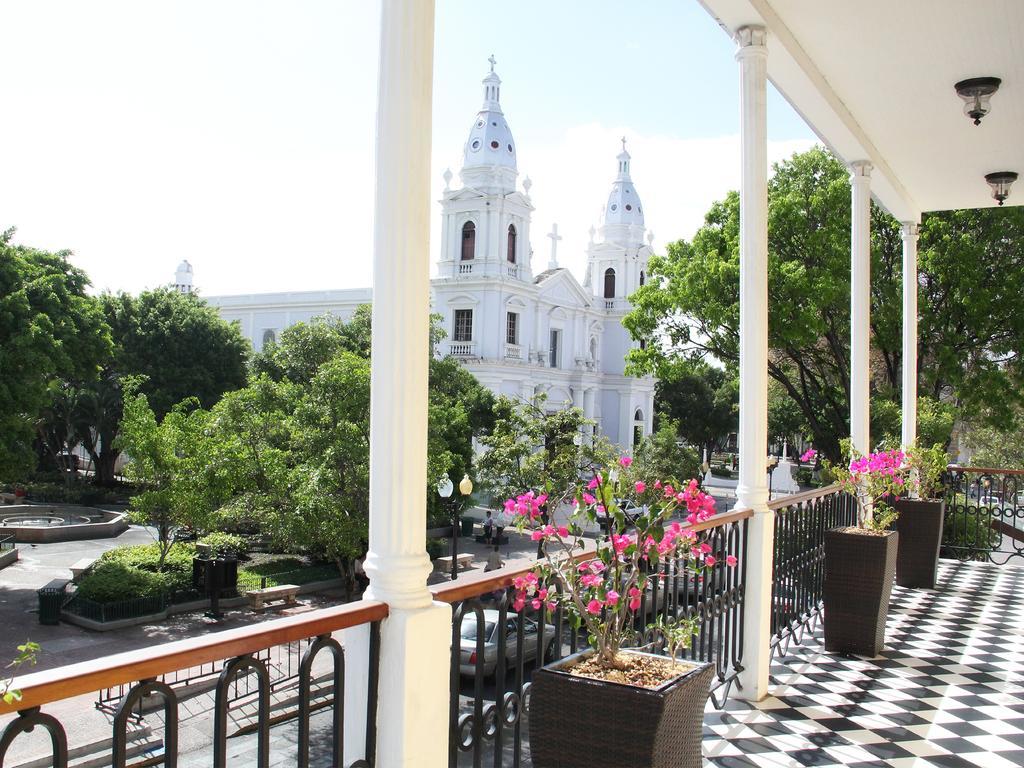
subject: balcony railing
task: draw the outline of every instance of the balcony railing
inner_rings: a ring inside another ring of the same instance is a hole
[[[519,277],[519,265],[515,264],[506,264],[506,275],[511,278],[518,279]]]
[[[523,356],[522,348],[518,345],[514,344],[506,344],[505,349],[505,358],[511,360],[521,360]]]
[[[436,599],[453,604],[449,738],[449,768],[464,764],[487,766],[519,765],[528,753],[527,722],[532,672],[547,662],[571,654],[586,645],[585,636],[571,630],[560,606],[554,613],[526,606],[518,615],[510,610],[512,580],[530,569],[532,562],[516,567],[506,567],[497,572],[472,575],[432,588]],[[722,707],[742,666],[742,627],[747,520],[752,514],[748,509],[722,514],[691,528],[705,532],[718,563],[697,580],[685,574],[675,561],[659,564],[660,578],[651,578],[652,588],[643,596],[637,624],[640,630],[658,615],[669,617],[697,616],[701,619],[687,658],[715,663],[717,672],[710,694],[716,706]],[[514,633],[497,632],[497,647],[485,645],[484,628],[490,619],[500,628],[515,625]],[[463,625],[469,619],[477,630],[469,633],[470,648],[462,649]],[[736,556],[738,567],[726,566],[727,555]],[[593,557],[592,552],[578,557]]]
[[[961,560],[989,561],[998,564],[1024,559],[1024,470],[1017,470],[983,467],[964,467],[952,465],[946,470],[945,497],[946,506],[941,553],[943,557]]]
[[[458,265],[458,274],[461,276],[471,275],[473,271],[473,262],[460,262]]]
[[[13,705],[0,704],[0,715],[17,709],[17,716],[8,722],[0,737],[0,766],[18,736],[39,727],[50,736],[52,766],[68,765],[69,748],[65,725],[42,709],[53,703],[86,694],[115,690],[124,692],[116,706],[109,696],[105,699],[113,713],[109,764],[121,768],[127,764],[127,724],[146,697],[159,697],[163,712],[163,755],[134,762],[133,766],[178,764],[179,694],[186,690],[177,683],[192,679],[182,670],[212,669],[211,664],[223,664],[216,681],[211,732],[212,750],[209,765],[226,765],[229,711],[239,714],[230,704],[248,696],[250,724],[243,729],[256,733],[257,752],[255,766],[266,768],[270,763],[271,695],[271,650],[305,640],[308,644],[298,663],[295,697],[297,709],[272,719],[298,718],[298,739],[292,764],[305,768],[309,763],[310,739],[310,715],[313,709],[333,707],[331,746],[333,765],[342,765],[343,743],[343,695],[345,651],[331,633],[366,624],[370,624],[369,669],[366,722],[366,758],[358,760],[351,767],[371,765],[376,743],[377,678],[379,655],[379,622],[388,616],[387,604],[365,600],[201,637],[187,639],[26,675],[15,680],[22,698]],[[332,659],[327,684],[314,689],[313,664],[323,652]],[[255,675],[255,696],[239,692],[238,681]]]
[[[476,357],[476,342],[456,342],[454,341],[449,343],[449,354],[454,357]]]
[[[801,643],[806,634],[811,635],[822,614],[824,574],[824,537],[826,530],[840,526],[855,525],[857,519],[855,498],[838,490],[840,486],[832,485],[824,488],[797,494],[769,502],[769,508],[775,512],[771,622],[771,646],[773,654],[786,655],[791,642]]]

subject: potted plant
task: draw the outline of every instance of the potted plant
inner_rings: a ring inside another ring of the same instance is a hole
[[[895,526],[899,536],[896,570],[896,582],[900,587],[933,589],[936,583],[940,544],[942,540],[945,511],[942,477],[947,465],[947,454],[939,443],[928,449],[913,447],[906,448],[906,455],[917,490],[916,499],[905,495],[894,501],[894,506],[899,513]]]
[[[504,504],[519,530],[529,532],[542,548],[542,557],[533,571],[514,580],[514,608],[521,611],[527,604],[543,613],[561,606],[574,630],[586,629],[590,648],[536,670],[531,684],[529,729],[532,758],[534,766],[617,768],[624,766],[700,766],[703,712],[714,668],[709,664],[681,660],[676,655],[689,644],[698,626],[696,619],[663,617],[651,624],[641,614],[644,594],[663,560],[673,559],[695,579],[711,567],[735,566],[735,556],[712,552],[711,546],[674,516],[678,512],[691,523],[704,521],[714,513],[714,499],[701,491],[695,479],[680,491],[670,484],[641,477],[627,456],[610,469],[593,471],[588,483],[574,490],[573,511],[565,525],[545,521],[542,510],[548,502],[547,495],[528,492]],[[583,554],[583,529],[593,530],[601,520],[607,525],[604,540],[595,552]],[[588,723],[587,738],[579,738],[580,717],[585,715]],[[643,636],[657,641],[641,648],[632,647]],[[651,652],[664,648],[669,656]]]
[[[825,534],[824,628],[826,651],[876,656],[884,646],[885,627],[895,570],[899,534],[889,529],[899,513],[887,502],[894,502],[907,493],[909,470],[904,452],[898,449],[877,452],[864,456],[853,450],[848,439],[842,442],[844,456],[849,456],[848,463],[828,467],[843,491],[855,496],[857,509],[857,525],[828,530]]]

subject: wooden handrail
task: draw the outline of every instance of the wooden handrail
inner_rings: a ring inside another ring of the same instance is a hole
[[[1024,475],[1024,469],[1010,469],[1000,468],[980,467],[964,466],[953,464],[949,464],[946,469],[953,471],[967,472],[981,474],[1003,475],[1020,476]]]
[[[793,505],[809,502],[825,496],[840,492],[840,487],[837,483],[817,489],[813,489],[788,496],[781,497],[768,502],[768,509],[775,511]]]
[[[479,572],[461,577],[455,581],[430,586],[436,600],[443,602],[452,603],[472,598],[512,586],[513,579],[530,571],[537,565],[535,560],[521,559],[516,561],[510,561],[500,570],[489,572]],[[738,522],[751,517],[754,513],[749,509],[740,509],[713,516],[707,521],[691,525],[684,523],[684,527],[698,532]],[[594,549],[587,549],[574,555],[575,561],[593,557]]]
[[[29,674],[16,678],[11,687],[21,691],[22,699],[10,705],[0,703],[0,715],[116,686],[155,677],[178,670],[259,651],[266,648],[384,619],[389,613],[388,604],[376,601],[362,600],[356,602],[192,638],[185,639]]]

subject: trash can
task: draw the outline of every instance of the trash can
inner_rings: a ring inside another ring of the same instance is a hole
[[[463,518],[461,521],[461,535],[464,537],[471,537],[474,532],[475,520],[468,518]]]
[[[45,625],[59,625],[61,611],[66,595],[66,587],[70,580],[62,579],[54,579],[37,591],[38,597],[39,623]]]

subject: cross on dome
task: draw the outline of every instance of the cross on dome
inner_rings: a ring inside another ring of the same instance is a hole
[[[493,53],[489,56],[488,60],[490,64],[490,72],[494,72],[495,67],[496,63],[496,60],[493,54]]]
[[[621,139],[622,147],[623,152],[626,152],[626,143],[627,139],[624,135]]]

